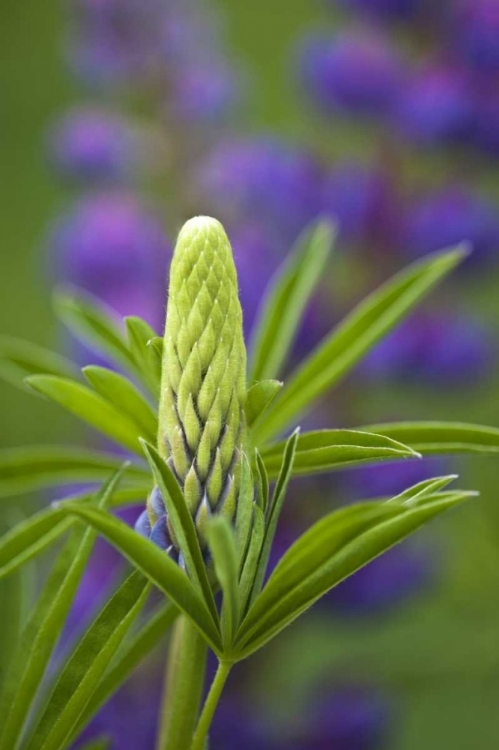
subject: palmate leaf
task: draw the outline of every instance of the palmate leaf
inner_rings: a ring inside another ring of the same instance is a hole
[[[25,389],[24,378],[30,375],[40,373],[56,375],[66,377],[75,377],[78,371],[75,365],[64,357],[29,342],[9,336],[0,336],[0,377],[18,387]]]
[[[114,455],[80,448],[63,446],[27,446],[0,451],[0,497],[7,497],[53,486],[77,483],[102,483],[113,471],[117,471],[123,460]],[[147,492],[150,484],[150,475],[146,468],[137,464],[129,464],[125,472],[126,481],[137,486],[139,491]]]
[[[88,366],[83,368],[83,372],[93,389],[135,424],[142,435],[149,440],[156,440],[158,424],[157,416],[151,406],[138,389],[126,378],[122,375],[106,368],[98,366]]]
[[[161,369],[162,359],[157,350],[150,342],[158,338],[156,332],[141,318],[137,316],[129,316],[124,318],[126,327],[129,348],[137,368],[142,374],[142,378],[153,396],[157,397],[159,393],[161,376]]]
[[[207,605],[215,622],[218,616],[211,587],[202,554],[196,529],[192,518],[177,480],[172,471],[153,446],[143,441],[143,448],[151,467],[155,482],[160,488],[172,526],[186,564],[187,571]]]
[[[285,554],[241,625],[235,646],[239,658],[247,656],[262,646],[338,583],[403,539],[432,518],[474,494],[456,491],[442,496],[436,495],[425,499],[420,506],[366,503],[341,509],[321,520],[302,536]]]
[[[143,434],[139,426],[127,415],[89,388],[73,380],[47,375],[37,375],[28,377],[25,381],[31,388],[52,400],[109,438],[133,452],[142,455],[139,439]]]
[[[320,430],[301,434],[298,439],[293,471],[293,475],[311,475],[361,464],[412,458],[420,458],[420,454],[402,443],[386,436],[365,432],[350,430]],[[282,441],[262,449],[262,459],[270,478],[276,478],[279,469],[286,443]]]
[[[83,711],[101,678],[136,617],[142,608],[149,592],[149,585],[138,570],[131,574],[110,599],[85,634],[64,666],[56,682],[44,711],[32,734],[26,750],[64,750],[77,725]]]
[[[205,602],[199,595],[196,589],[187,576],[172,559],[150,541],[142,537],[120,520],[98,509],[72,502],[61,504],[65,511],[82,519],[100,533],[151,580],[153,584],[163,591],[182,612],[187,615],[214,651],[220,654],[221,644],[219,628]]]
[[[304,309],[323,272],[334,241],[335,231],[334,226],[325,219],[310,227],[298,238],[296,246],[278,272],[261,307],[255,329],[251,350],[249,378],[250,382],[279,376],[286,361],[298,330]]]
[[[405,442],[414,449],[425,455],[430,455],[456,453],[499,453],[499,429],[493,427],[455,422],[429,421],[422,422],[406,422],[381,424],[363,428],[391,438]]]
[[[94,543],[95,535],[92,530],[78,529],[73,532],[56,561],[27,624],[21,636],[6,677],[0,700],[0,715],[5,718],[0,727],[0,750],[13,750],[17,747],[27,718],[72,603]],[[106,507],[123,473],[122,470],[115,474],[99,493],[96,500],[101,507]]]
[[[433,254],[415,263],[396,275],[358,305],[297,369],[290,377],[281,393],[270,406],[256,430],[255,439],[258,445],[279,433],[302,412],[308,408],[367,354],[370,349],[398,323],[447,275],[463,260],[467,253],[463,246],[454,250]]]
[[[137,364],[128,346],[124,336],[120,320],[113,310],[89,293],[72,287],[64,287],[57,290],[54,296],[54,307],[58,316],[78,339],[103,355],[108,357],[119,365],[136,373]]]

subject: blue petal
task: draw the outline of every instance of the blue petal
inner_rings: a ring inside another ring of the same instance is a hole
[[[136,532],[142,536],[149,538],[151,534],[151,527],[149,519],[147,510],[144,510],[140,515],[137,520],[134,527]]]

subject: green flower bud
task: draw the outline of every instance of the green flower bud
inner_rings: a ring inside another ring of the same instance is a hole
[[[241,453],[245,440],[246,354],[242,326],[242,312],[238,296],[237,279],[230,243],[221,224],[210,217],[198,217],[186,222],[180,233],[172,260],[164,342],[164,355],[159,416],[159,450],[177,476],[204,547],[206,522],[212,514],[220,513],[234,521],[239,490]]]

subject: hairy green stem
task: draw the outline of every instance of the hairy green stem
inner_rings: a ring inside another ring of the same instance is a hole
[[[157,746],[157,750],[186,750],[190,745],[198,720],[204,683],[207,654],[207,645],[189,620],[182,616],[176,623],[168,657],[163,702],[163,708]]]
[[[205,750],[207,737],[212,720],[217,706],[227,679],[233,664],[232,662],[220,661],[217,672],[204,705],[203,709],[191,746],[191,750]]]

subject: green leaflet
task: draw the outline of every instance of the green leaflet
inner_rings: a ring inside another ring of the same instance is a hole
[[[78,529],[70,537],[56,561],[27,624],[19,639],[18,646],[5,680],[4,688],[0,697],[0,715],[6,718],[0,728],[0,750],[13,750],[17,747],[27,718],[72,603],[94,543],[95,535],[91,530]],[[101,490],[96,500],[102,508],[108,503],[124,471],[120,469]]]
[[[29,446],[0,451],[0,498],[53,486],[69,484],[86,484],[90,482],[101,482],[120,466],[120,460],[114,455],[78,448],[69,448],[65,446]],[[143,494],[147,493],[150,482],[150,476],[146,469],[137,464],[130,464],[124,474],[131,487],[126,491],[120,490],[116,496],[123,498],[123,503],[132,502],[135,498],[140,499]]]
[[[403,492],[387,501],[389,503],[397,503],[406,505],[419,503],[435,493],[437,493],[457,478],[458,475],[448,475],[445,476],[424,480],[409,488]]]
[[[360,464],[421,457],[413,449],[395,440],[369,432],[346,430],[321,430],[301,434],[298,440],[293,470],[293,475],[310,475]],[[264,464],[271,478],[277,477],[286,442],[281,442],[262,449],[262,456]]]
[[[253,526],[248,548],[244,559],[244,563],[240,578],[239,587],[239,593],[240,609],[241,615],[245,615],[253,591],[255,586],[255,580],[265,532],[265,518],[261,508],[255,505],[253,515]]]
[[[256,465],[258,481],[257,482],[257,502],[263,513],[265,514],[267,510],[269,499],[269,477],[263,460],[257,448],[255,449]]]
[[[58,539],[75,523],[76,519],[66,516],[60,508],[50,507],[19,523],[0,538],[0,579],[9,575],[19,567],[44,550]],[[138,485],[136,487],[117,490],[109,502],[109,506],[118,507],[130,504],[135,504],[144,499],[148,490]],[[64,499],[82,502],[91,499],[92,495],[83,493]]]
[[[285,447],[282,459],[280,471],[274,491],[272,499],[266,511],[266,524],[264,537],[255,576],[253,591],[253,597],[260,591],[264,578],[279,518],[285,498],[288,485],[293,473],[296,456],[296,451],[300,433],[298,428],[287,441]]]
[[[444,497],[435,499],[415,508],[391,504],[380,505],[369,503],[342,509],[319,521],[292,546],[278,564],[267,584],[242,623],[236,644],[240,656],[246,656],[258,649],[307,609],[319,598],[345,578],[407,536],[435,516],[474,494],[456,491]]]
[[[137,426],[138,431],[148,440],[155,440],[157,435],[158,423],[157,417],[151,406],[138,389],[124,376],[109,369],[97,366],[88,366],[83,368],[83,373],[94,390]]]
[[[44,395],[110,438],[135,453],[142,455],[139,439],[142,435],[140,430],[136,424],[106,400],[87,387],[75,381],[48,375],[36,375],[28,377],[25,382],[36,391]]]
[[[136,371],[136,363],[127,345],[119,319],[111,308],[87,292],[71,287],[63,287],[54,293],[54,307],[58,316],[68,327],[77,338],[105,356],[109,357],[121,366]]]
[[[74,377],[79,372],[74,364],[65,358],[48,350],[26,341],[8,336],[0,336],[0,377],[18,387],[25,389],[24,378],[30,375],[40,373],[50,374],[68,377]]]
[[[170,603],[164,603],[159,609],[120,650],[108,670],[97,685],[79,720],[75,735],[85,727],[101,707],[118,689],[128,678],[141,661],[160,643],[180,612]]]
[[[0,581],[0,600],[2,604],[2,615],[0,619],[0,691],[6,674],[12,658],[16,651],[19,635],[24,628],[31,605],[33,597],[34,581],[33,570],[28,567],[16,571],[13,575]]]
[[[424,422],[405,422],[381,424],[359,429],[369,430],[396,440],[406,442],[414,449],[426,455],[444,453],[499,453],[499,429],[493,427],[455,422],[426,421]]]
[[[251,468],[245,454],[243,454],[241,460],[241,483],[237,509],[236,522],[236,529],[237,547],[239,551],[239,566],[241,571],[243,565],[251,534],[254,502],[254,489]]]
[[[71,519],[63,516],[60,512],[49,509],[40,512],[20,523],[0,537],[0,579],[10,574],[17,568],[50,545],[71,527]]]
[[[295,248],[278,271],[261,306],[251,347],[251,364],[249,376],[250,381],[277,377],[281,374],[297,333],[305,307],[323,272],[332,247],[336,231],[329,221],[321,220],[305,230],[297,240]]]
[[[161,356],[154,347],[149,344],[157,338],[156,332],[141,318],[137,316],[129,316],[124,318],[126,327],[129,348],[137,368],[141,373],[144,381],[152,394],[155,398],[159,397],[161,374]]]
[[[124,523],[111,515],[102,511],[72,502],[61,504],[65,511],[80,517],[103,535],[133,564],[138,568],[161,590],[171,599],[182,612],[188,616],[215,652],[219,653],[221,645],[218,623],[214,623],[210,610],[184,572],[162,551],[151,542],[141,537]]]
[[[228,520],[221,516],[210,518],[207,529],[208,542],[213,558],[216,576],[221,586],[223,596],[221,626],[224,646],[230,648],[239,623],[238,558],[234,534]]]
[[[122,461],[114,455],[80,448],[63,446],[26,446],[28,447],[11,448],[0,451],[0,497],[9,497],[13,495],[41,489],[52,486],[74,483],[102,482],[114,471],[118,470]],[[150,476],[146,469],[136,464],[130,464],[126,470],[125,475],[128,481],[134,484],[150,484]]]
[[[126,580],[108,602],[88,630],[63,668],[52,691],[44,711],[27,746],[27,750],[64,750],[99,680],[103,675],[115,653],[144,604],[149,592],[149,587],[140,571],[135,571]]]
[[[246,403],[245,407],[247,423],[249,427],[253,426],[263,414],[274,399],[283,386],[282,382],[275,380],[263,380],[256,383],[248,389]]]
[[[297,369],[287,382],[282,392],[270,406],[256,433],[255,440],[260,444],[283,430],[292,420],[309,407],[356,364],[370,349],[413,309],[418,302],[439,282],[462,261],[467,252],[462,246],[454,250],[433,254],[415,263],[396,275],[358,305]]]
[[[183,495],[176,479],[168,465],[164,462],[155,448],[143,441],[143,447],[150,465],[156,483],[159,487],[178,542],[186,564],[187,571],[207,605],[215,624],[218,616],[212,591],[202,554],[196,529]]]
[[[163,338],[159,336],[155,336],[147,342],[147,346],[151,348],[154,352],[157,360],[159,361],[160,367],[163,359],[164,347]]]

